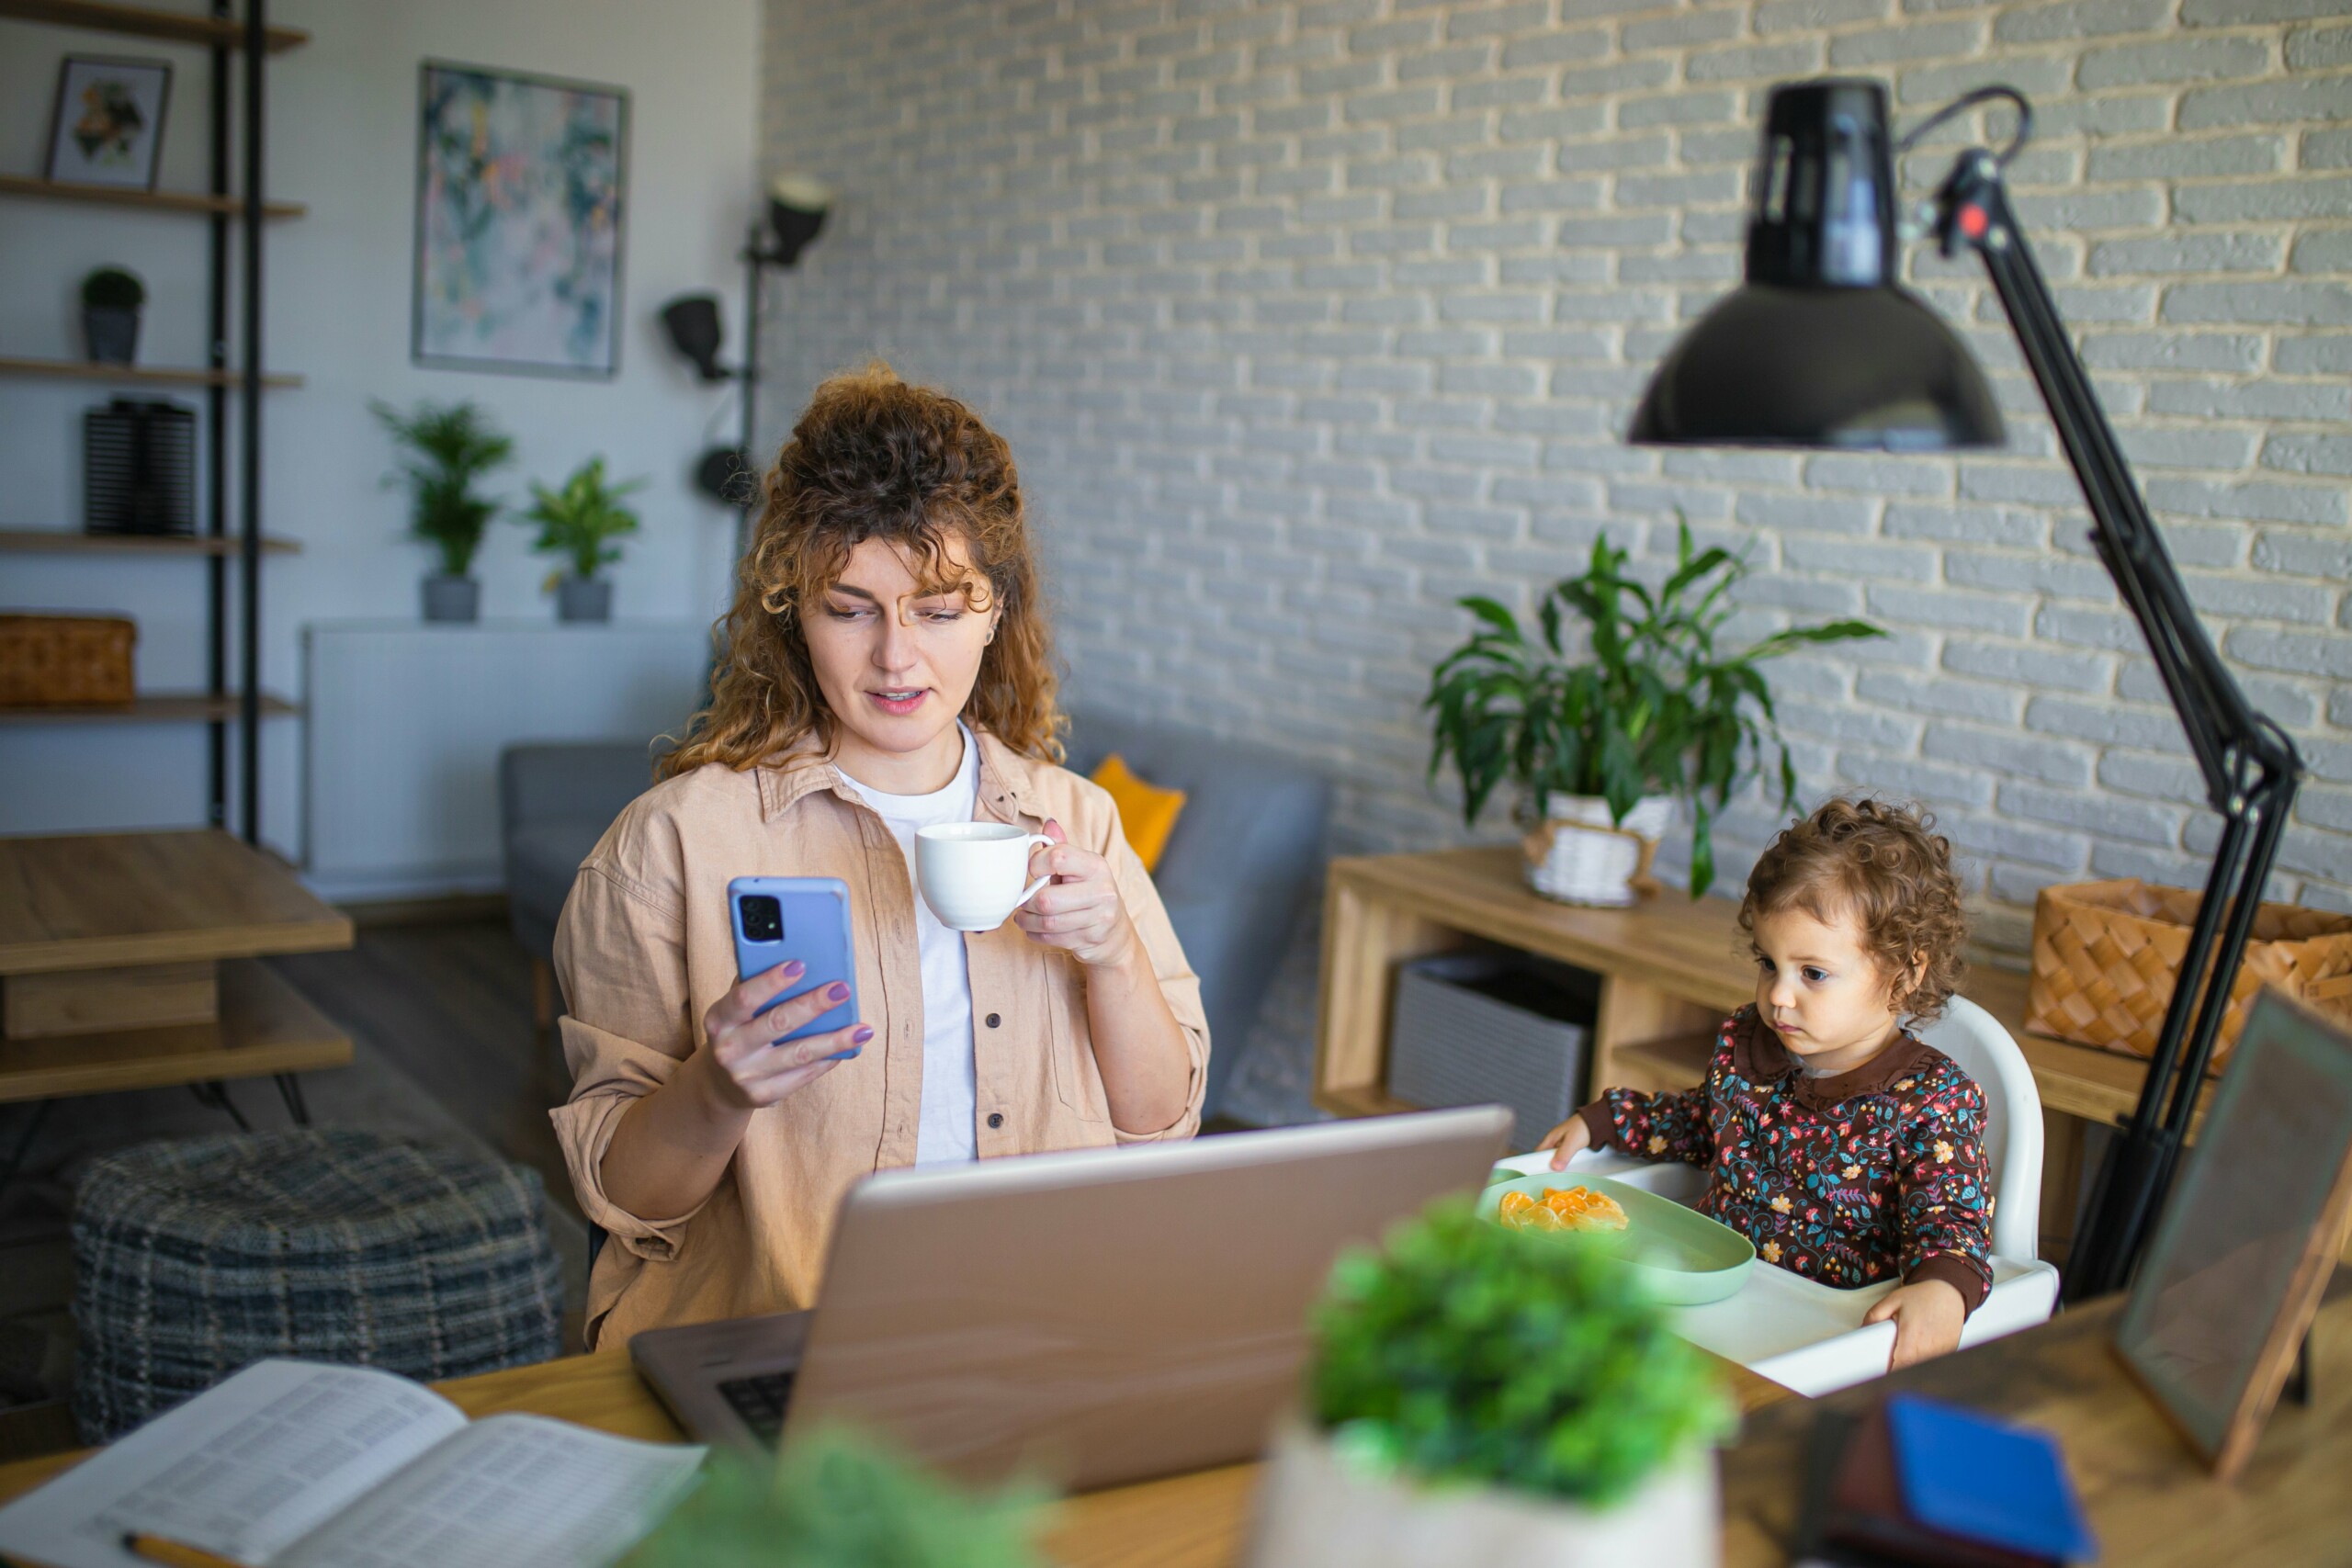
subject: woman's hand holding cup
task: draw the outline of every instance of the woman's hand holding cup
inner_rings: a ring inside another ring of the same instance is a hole
[[[1045,835],[1052,843],[1034,846],[1029,865],[1031,875],[1053,879],[1013,913],[1014,922],[1035,941],[1068,951],[1080,963],[1091,967],[1123,961],[1134,951],[1136,936],[1114,882],[1110,863],[1104,856],[1069,842],[1057,820],[1045,824]]]
[[[703,1018],[707,1044],[693,1060],[704,1067],[707,1087],[722,1106],[741,1111],[775,1104],[840,1065],[831,1057],[844,1052],[854,1053],[874,1037],[872,1027],[859,1023],[787,1042],[780,1039],[849,999],[849,987],[837,982],[790,997],[763,1013],[760,1010],[805,976],[805,965],[795,960],[740,982],[709,1007]]]

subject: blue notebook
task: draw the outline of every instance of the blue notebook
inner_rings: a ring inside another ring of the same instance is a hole
[[[2085,1519],[2060,1448],[2049,1433],[2008,1425],[1960,1407],[1910,1394],[1896,1394],[1885,1401],[1889,1436],[1904,1504],[1915,1521],[1937,1530],[2024,1553],[2067,1562],[2087,1561],[2097,1555],[2097,1543]]]

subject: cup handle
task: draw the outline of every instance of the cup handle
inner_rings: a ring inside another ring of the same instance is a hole
[[[1051,874],[1037,879],[1026,887],[1016,902],[1015,908],[1026,906],[1037,893],[1052,882]],[[1044,834],[1031,834],[1023,841],[1024,850],[1038,845],[1052,846],[1057,841]]]

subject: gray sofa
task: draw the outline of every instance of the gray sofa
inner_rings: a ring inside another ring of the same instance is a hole
[[[1263,749],[1094,713],[1073,713],[1068,765],[1084,774],[1115,750],[1146,780],[1189,795],[1154,877],[1177,934],[1201,982],[1214,1045],[1204,1113],[1214,1115],[1304,906],[1318,890],[1330,785],[1320,774]],[[554,928],[578,865],[620,808],[650,784],[650,750],[639,742],[606,742],[516,745],[501,757],[501,807],[510,918],[517,940],[532,953],[539,978],[539,1023],[549,1026],[558,1005],[548,966]]]

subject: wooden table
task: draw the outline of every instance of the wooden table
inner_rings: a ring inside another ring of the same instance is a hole
[[[1601,984],[1589,1057],[1594,1086],[1682,1089],[1701,1080],[1714,1029],[1729,1012],[1753,999],[1753,964],[1736,925],[1737,902],[1713,896],[1692,901],[1672,891],[1628,909],[1581,908],[1543,898],[1525,886],[1519,849],[1508,846],[1334,860],[1327,886],[1314,1092],[1317,1105],[1344,1116],[1416,1110],[1386,1090],[1387,1038],[1399,963],[1481,942],[1500,944],[1600,974]],[[2046,1247],[2069,1240],[2080,1182],[2083,1131],[2087,1122],[2111,1122],[2134,1110],[2145,1073],[2139,1060],[2027,1032],[2025,975],[1978,964],[1969,971],[1963,991],[2015,1035],[2033,1071],[2046,1118],[2042,1225]]]
[[[1062,1503],[1045,1541],[1053,1559],[1071,1568],[1230,1568],[1241,1551],[1259,1466],[1243,1463],[1082,1495]],[[616,1348],[433,1385],[473,1418],[509,1411],[549,1416],[625,1436],[671,1443],[684,1439],[679,1428],[635,1373],[626,1350]],[[0,1504],[40,1484],[87,1455],[85,1450],[0,1465]],[[1797,1398],[1791,1392],[1727,1361],[1719,1364],[1744,1412]]]
[[[0,1103],[304,1071],[348,1065],[351,1041],[256,959],[264,955],[348,948],[354,940],[350,920],[311,895],[280,862],[223,831],[198,831],[0,838]]]
[[[1893,1388],[1911,1388],[2047,1427],[2061,1438],[2109,1564],[2352,1562],[2352,1289],[2339,1289],[2323,1309],[2312,1337],[2314,1404],[2275,1412],[2240,1483],[2217,1485],[2123,1373],[2106,1342],[2117,1301],[2096,1303],[2050,1324],[1829,1397],[1822,1403],[1855,1407]],[[1245,1543],[1257,1466],[1242,1464],[1098,1492],[1068,1501],[1046,1540],[1052,1556],[1073,1568],[1232,1568]],[[1746,1412],[1743,1439],[1723,1455],[1725,1568],[1778,1568],[1793,1522],[1803,1438],[1815,1404],[1743,1372],[1734,1384]],[[677,1428],[633,1373],[625,1351],[606,1351],[437,1385],[473,1417],[509,1410],[542,1414],[650,1440],[678,1440]],[[71,1452],[0,1467],[0,1503],[19,1495],[84,1457]]]
[[[2267,1423],[2250,1464],[2234,1486],[2217,1483],[2125,1373],[2107,1337],[2123,1298],[2106,1297],[2046,1325],[1824,1398],[1818,1404],[1859,1410],[1893,1389],[1908,1389],[2045,1427],[2058,1436],[2098,1537],[2101,1564],[2352,1563],[2352,1291],[2339,1287],[2314,1325],[2312,1345],[2312,1405],[2280,1404]],[[1794,1527],[1804,1438],[1815,1401],[1803,1408],[1775,1407],[1750,1417],[1741,1442],[1724,1455],[1724,1568],[1781,1564]]]

